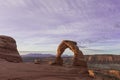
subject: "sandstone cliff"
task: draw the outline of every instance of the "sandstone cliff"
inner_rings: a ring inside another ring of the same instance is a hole
[[[22,62],[22,59],[19,54],[17,49],[16,42],[13,38],[6,36],[1,35],[0,38],[0,57],[1,59],[5,59],[6,61],[13,62]]]
[[[100,54],[102,55],[86,55],[85,57],[88,62],[88,63],[99,64],[112,64],[112,63],[116,64],[120,64],[120,55],[106,55],[108,54],[104,55]]]

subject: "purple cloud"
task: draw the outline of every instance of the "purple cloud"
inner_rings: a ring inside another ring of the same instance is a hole
[[[36,1],[30,0],[18,0],[14,1],[6,0],[1,0],[0,3],[0,31],[2,35],[8,35],[14,37],[17,41],[19,51],[24,50],[43,50],[49,49],[46,51],[50,50],[54,50],[55,52],[55,49],[60,42],[60,41],[64,39],[68,39],[77,41],[81,43],[80,46],[87,46],[87,48],[95,46],[99,48],[104,48],[100,45],[107,46],[111,46],[110,43],[114,44],[113,49],[114,48],[120,47],[120,46],[116,44],[120,44],[116,40],[120,40],[120,32],[119,25],[120,21],[119,20],[120,12],[119,7],[120,9],[120,1],[118,0],[102,0],[98,1],[94,0],[88,1],[90,0],[50,0],[52,1],[46,0],[34,0]],[[109,40],[114,40],[116,41],[114,43],[110,41],[106,44],[104,43]],[[103,43],[100,42],[103,41]],[[105,46],[104,49],[106,49]]]

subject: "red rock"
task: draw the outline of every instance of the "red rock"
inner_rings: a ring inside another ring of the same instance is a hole
[[[79,47],[78,47],[76,42],[68,40],[63,40],[59,46],[58,46],[56,59],[54,63],[52,64],[56,65],[54,64],[58,65],[62,65],[63,64],[63,60],[62,60],[61,56],[67,47],[68,48],[74,53],[74,57],[73,60],[74,58],[73,62],[73,66],[82,66],[87,67],[87,64],[84,58],[82,51],[79,50]]]
[[[0,36],[0,57],[1,59],[5,59],[6,61],[13,62],[22,62],[22,58],[21,58],[17,49],[16,42],[13,38],[6,36]]]
[[[116,55],[104,54],[100,54],[98,55],[86,55],[85,57],[87,62],[91,64],[120,64],[120,55]]]
[[[74,53],[73,64],[73,68],[70,72],[69,70],[69,73],[77,73],[79,77],[79,74],[85,77],[87,79],[81,79],[84,80],[90,80],[93,78],[90,78],[87,66],[87,62],[85,61],[84,56],[81,50],[79,50],[79,47],[78,47],[76,42],[68,40],[63,40],[61,44],[58,46],[56,60],[55,58],[55,62],[51,63],[51,65],[63,65],[63,61],[61,57],[61,56],[65,50],[67,48],[68,48]]]

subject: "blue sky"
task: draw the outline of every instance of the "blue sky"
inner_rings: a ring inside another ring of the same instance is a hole
[[[104,53],[109,54],[113,53],[114,54],[120,54],[120,1],[118,0],[67,0],[0,0],[0,34],[2,35],[6,35],[11,36],[16,39],[19,52],[20,51],[49,51],[56,52],[57,47],[60,42],[65,39],[73,40],[78,42],[78,45],[82,51],[86,54],[99,54]]]

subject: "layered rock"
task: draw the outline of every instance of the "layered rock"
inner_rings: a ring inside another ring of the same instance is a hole
[[[58,45],[56,60],[55,58],[55,62],[51,63],[51,65],[63,65],[63,58],[62,60],[61,56],[67,47],[68,48],[74,53],[73,61],[73,65],[74,69],[73,69],[69,72],[72,73],[74,72],[86,77],[86,79],[84,80],[91,80],[89,76],[88,68],[87,67],[87,63],[84,58],[84,56],[82,52],[82,51],[79,50],[79,47],[78,47],[76,42],[68,40],[63,40],[59,46]]]
[[[0,57],[1,59],[5,59],[6,61],[13,62],[22,62],[22,59],[19,54],[17,49],[16,42],[13,38],[6,36],[2,36],[1,34],[0,39]]]
[[[88,63],[99,64],[120,64],[120,55],[106,55],[108,54],[104,55],[103,54],[99,55],[86,55],[85,58]]]

